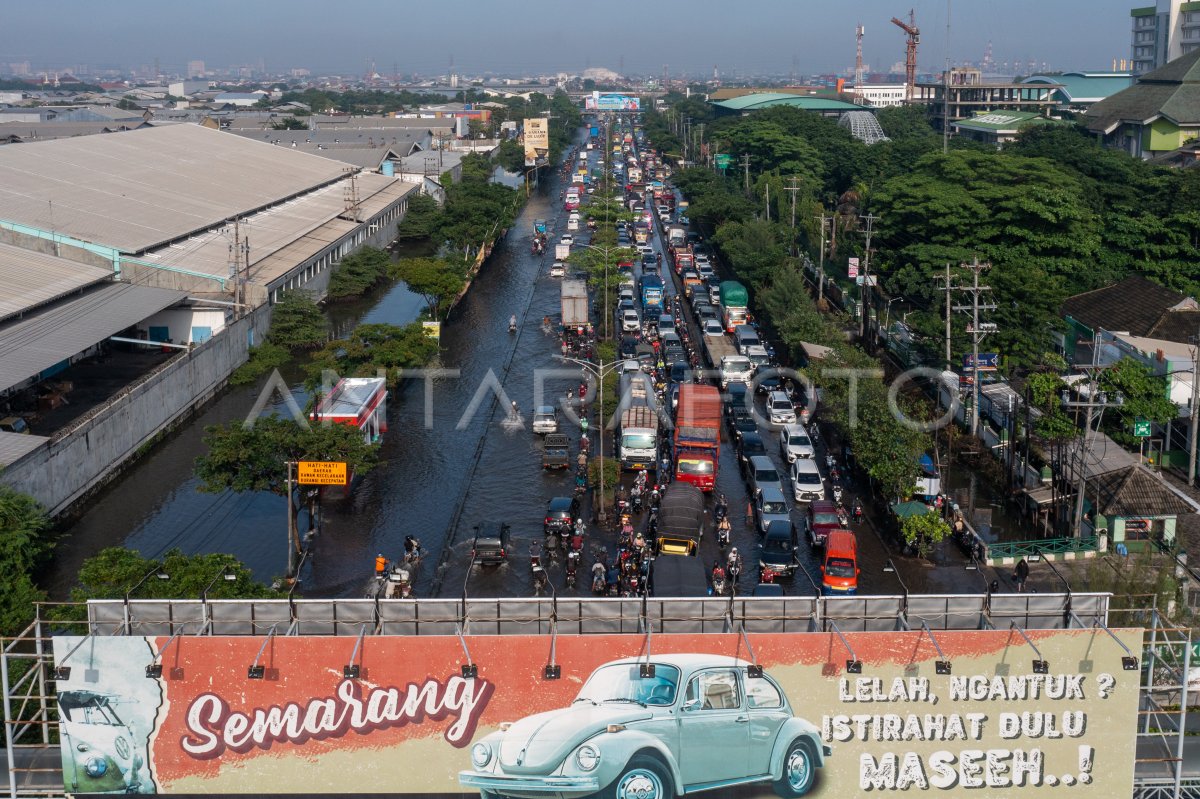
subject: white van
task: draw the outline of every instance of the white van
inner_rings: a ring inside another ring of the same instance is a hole
[[[573,213],[569,218],[567,224],[567,230],[574,232],[580,230],[580,217]]]
[[[751,325],[744,324],[736,326],[734,334],[734,339],[737,349],[740,354],[747,354],[747,348],[753,346],[761,346],[762,343],[755,330]]]

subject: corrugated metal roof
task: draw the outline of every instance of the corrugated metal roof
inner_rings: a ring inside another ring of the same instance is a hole
[[[7,467],[31,452],[48,443],[50,439],[46,437],[0,431],[0,467]]]
[[[0,243],[0,284],[5,288],[0,294],[0,321],[21,313],[88,286],[112,278],[112,271],[81,264],[57,257]]]
[[[133,252],[141,252],[340,178],[345,167],[336,161],[217,132],[198,125],[181,124],[161,127],[147,127],[118,136],[89,136],[0,147],[0,218]]]
[[[91,289],[81,297],[60,303],[0,328],[0,390],[20,384],[52,366],[135,324],[184,298],[185,292],[139,286],[126,283],[116,283]]]
[[[250,242],[250,280],[256,284],[265,285],[285,273],[316,251],[285,264],[274,256],[345,213],[344,185],[338,183],[242,220],[243,232]],[[142,257],[146,262],[168,266],[176,266],[193,271],[224,277],[229,275],[229,246],[231,238],[219,231],[209,231],[197,237],[157,250]],[[360,202],[360,218],[364,221],[413,189],[412,184],[405,184],[392,178],[374,174],[360,174],[355,178]],[[346,222],[345,233],[354,227],[354,222]],[[302,245],[294,254],[308,250]]]
[[[727,100],[710,103],[729,110],[746,111],[778,105],[792,106],[805,110],[820,111],[839,110],[843,111],[856,110],[871,110],[867,108],[828,97],[803,96],[783,93],[765,92],[745,95]]]

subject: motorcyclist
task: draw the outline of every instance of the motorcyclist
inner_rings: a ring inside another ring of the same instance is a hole
[[[517,324],[517,320],[515,315],[511,315],[509,321],[509,327],[510,331],[515,331]]]
[[[737,548],[733,547],[730,551],[727,557],[727,570],[734,579],[742,571],[742,558]]]
[[[420,541],[411,535],[406,535],[404,543],[405,553],[409,560],[413,560],[420,557],[421,547]]]
[[[731,524],[728,516],[720,518],[717,528],[718,542],[722,548],[729,543],[731,532]]]
[[[718,521],[725,519],[728,515],[728,502],[724,493],[720,493],[714,507],[714,514]]]
[[[515,419],[519,417],[520,415],[518,403],[514,399],[511,402],[511,416]]]

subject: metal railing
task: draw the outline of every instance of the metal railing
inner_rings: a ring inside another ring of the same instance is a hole
[[[1073,537],[1009,542],[997,542],[986,545],[987,559],[1036,557],[1043,554],[1058,554],[1088,552],[1095,552],[1098,548],[1098,536],[1085,536],[1078,538]]]

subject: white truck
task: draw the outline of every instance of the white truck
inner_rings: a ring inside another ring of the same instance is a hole
[[[645,469],[656,471],[659,447],[659,418],[653,406],[654,398],[652,385],[647,375],[639,371],[622,374],[620,381],[620,400],[619,435],[617,441],[618,457],[623,469],[636,470]]]
[[[685,245],[687,241],[687,228],[681,225],[671,225],[668,229],[668,243],[670,247],[681,247]]]
[[[751,359],[739,353],[733,343],[727,335],[704,337],[704,345],[708,364],[711,368],[719,370],[719,382],[723,390],[727,388],[730,382],[742,382],[749,383],[752,379],[755,366]]]

